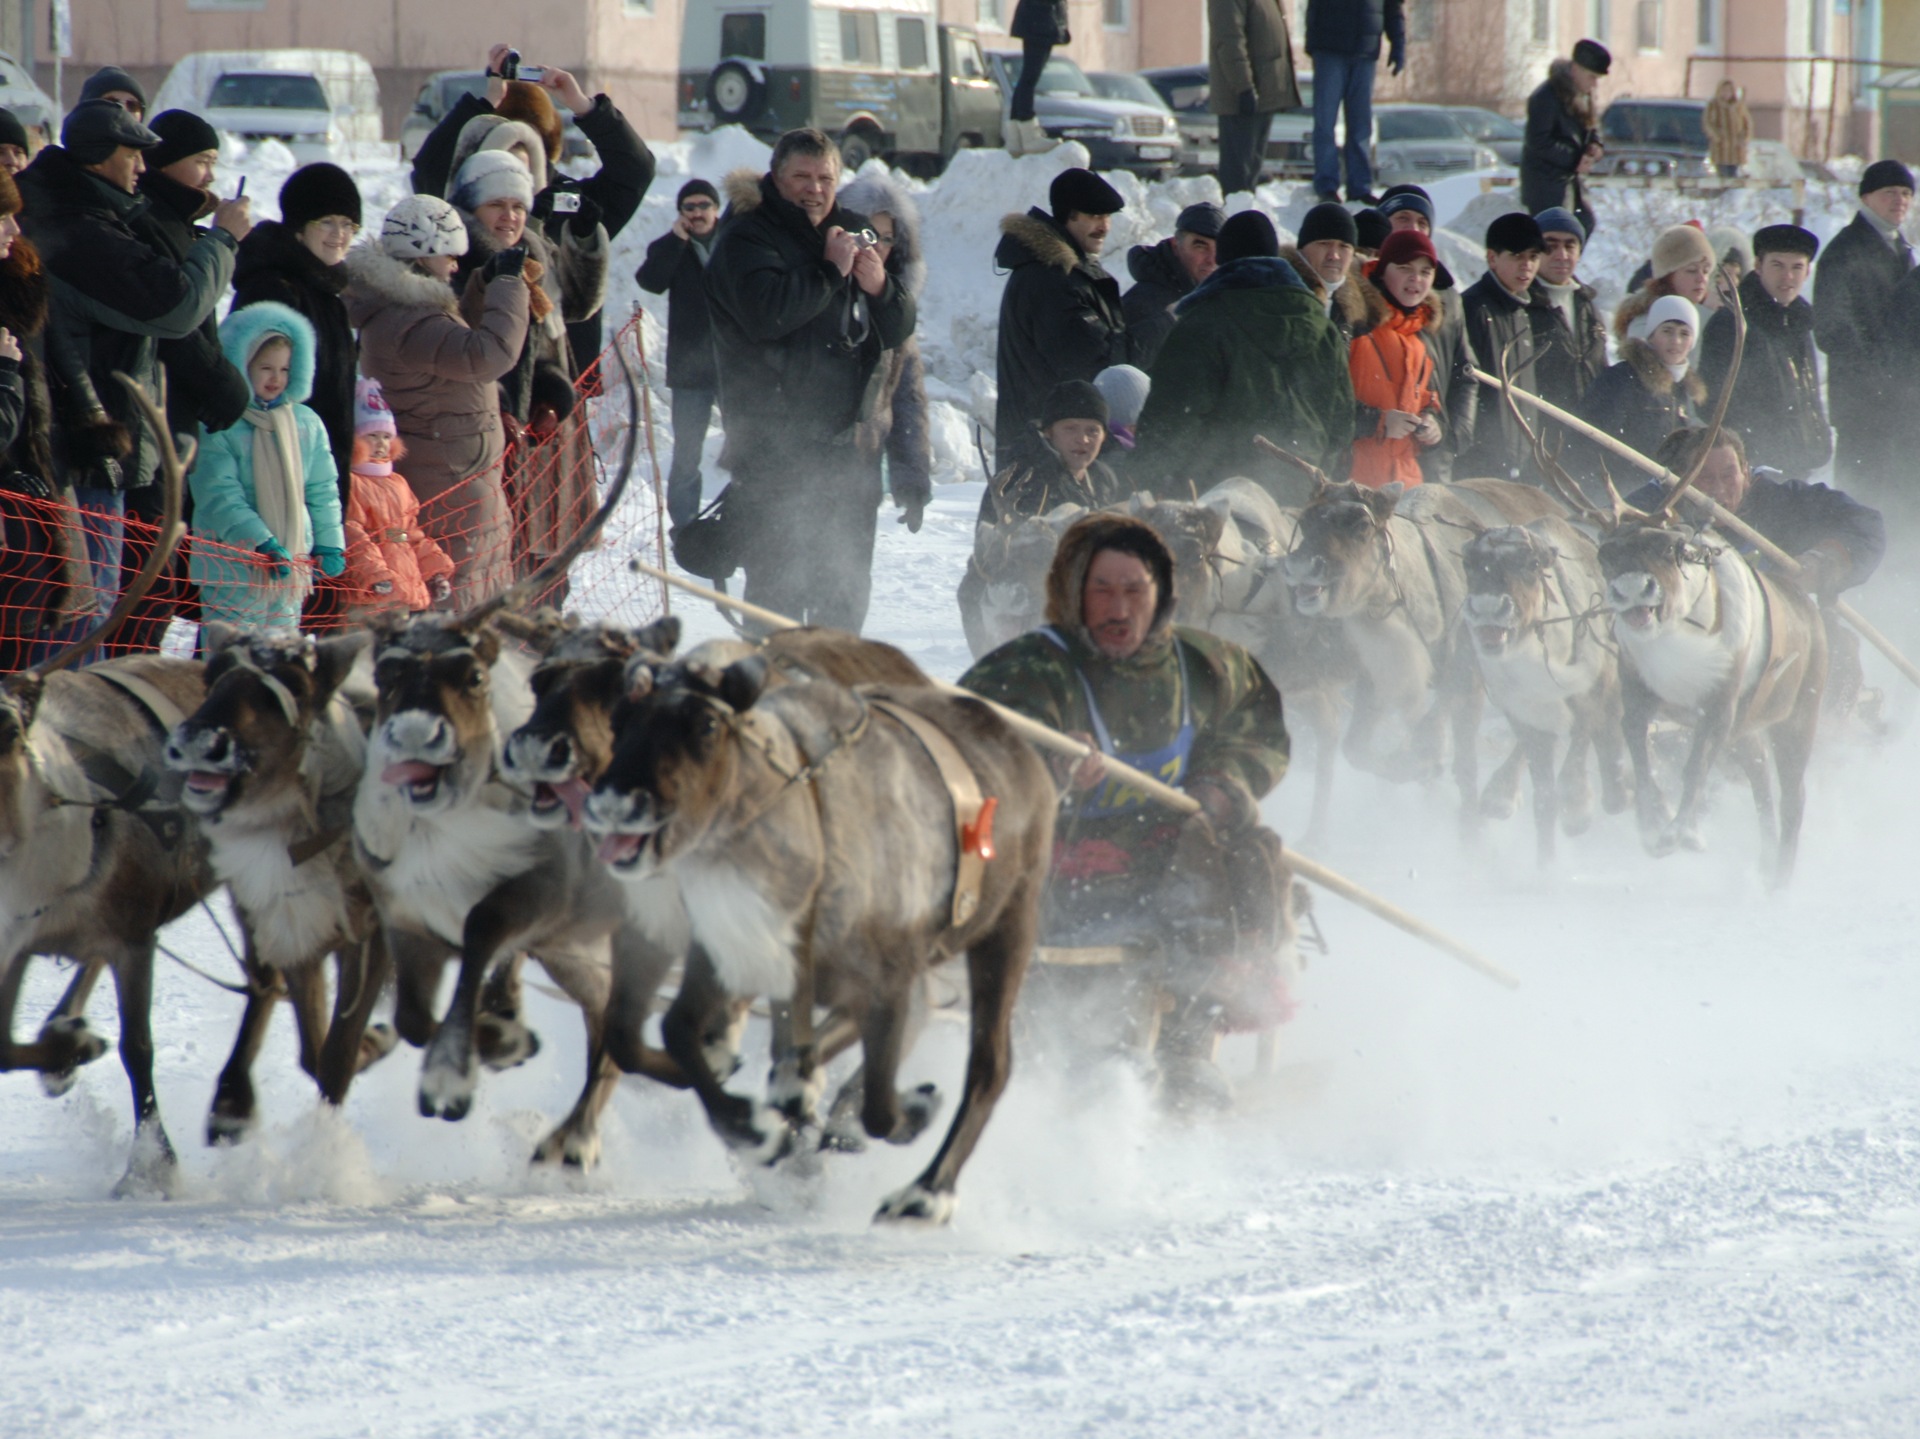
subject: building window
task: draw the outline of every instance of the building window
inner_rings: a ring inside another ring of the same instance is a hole
[[[877,67],[880,63],[878,16],[872,12],[842,10],[840,14],[841,58],[844,64]]]
[[[907,70],[922,70],[928,67],[928,54],[926,22],[918,17],[899,17],[897,21],[897,47],[899,68]]]
[[[1130,22],[1130,0],[1103,0],[1103,23],[1107,29],[1118,30],[1128,29]]]
[[[1698,8],[1696,42],[1699,47],[1709,49],[1717,48],[1719,43],[1718,26],[1718,0],[1698,0]]]
[[[1550,44],[1553,38],[1552,29],[1552,0],[1533,0],[1531,35],[1533,43],[1540,45]]]
[[[1811,0],[1809,7],[1809,29],[1810,51],[1814,56],[1823,55],[1827,52],[1829,35],[1828,16],[1828,0]]]
[[[187,7],[188,11],[256,11],[265,9],[266,0],[188,0]]]
[[[982,28],[996,30],[1004,30],[1006,25],[1005,9],[1007,0],[976,0],[976,23]]]
[[[764,60],[766,55],[766,38],[767,18],[764,12],[725,13],[721,18],[720,54],[724,57],[738,57]]]
[[[1590,25],[1591,37],[1603,44],[1610,44],[1612,36],[1612,13],[1611,0],[1591,0],[1590,11]]]
[[[655,0],[624,0],[624,12],[630,16],[645,16],[652,15],[655,11]]]
[[[1663,9],[1662,0],[1638,0],[1636,11],[1636,47],[1642,52],[1659,52],[1663,43]]]

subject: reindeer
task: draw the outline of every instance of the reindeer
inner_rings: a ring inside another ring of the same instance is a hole
[[[1083,506],[1069,502],[1042,516],[1000,515],[993,524],[980,523],[976,528],[974,550],[956,593],[963,627],[972,656],[977,659],[1042,623],[1044,611],[1045,578],[1061,534],[1086,512]]]
[[[910,1023],[913,992],[930,966],[965,951],[973,1011],[965,1094],[940,1152],[917,1180],[883,1201],[876,1219],[945,1222],[952,1213],[956,1180],[1010,1075],[1012,1008],[1037,937],[1038,905],[1051,845],[1054,790],[1039,756],[982,702],[920,688],[804,682],[768,690],[768,660],[752,654],[717,672],[683,664],[674,672],[635,666],[612,763],[587,802],[588,826],[605,836],[600,855],[626,884],[669,877],[679,885],[692,928],[726,993],[792,999],[796,1015],[810,1014],[814,1000],[845,1009],[858,1025],[866,1068],[861,1121],[868,1135],[894,1143],[910,1143],[933,1122],[939,1094],[932,1085],[903,1096],[893,1087]],[[687,1070],[715,1128],[730,1145],[767,1157],[779,1154],[792,1137],[785,1114],[726,1093],[705,1069],[699,1047],[668,1028],[668,1052]]]
[[[1430,780],[1441,772],[1446,721],[1452,721],[1454,775],[1461,794],[1464,820],[1470,824],[1479,804],[1476,738],[1483,694],[1471,655],[1455,622],[1467,590],[1460,552],[1472,537],[1493,527],[1520,524],[1562,512],[1552,499],[1534,487],[1486,478],[1419,487],[1405,494],[1397,481],[1373,490],[1350,483],[1331,484],[1319,475],[1316,495],[1299,515],[1299,538],[1281,567],[1298,615],[1341,626],[1360,668],[1343,752],[1354,766],[1397,780]],[[1383,719],[1402,730],[1399,746],[1382,745],[1375,734]]]
[[[340,689],[369,639],[363,630],[318,640],[291,632],[210,624],[204,628],[205,701],[173,730],[166,747],[166,765],[184,778],[183,800],[209,843],[214,872],[228,887],[246,934],[250,991],[233,1052],[219,1079],[208,1121],[208,1143],[236,1143],[254,1118],[250,1070],[283,987],[295,1010],[301,1064],[329,1104],[342,1105],[354,1074],[390,1051],[396,1041],[390,1026],[368,1027],[371,1011],[388,978],[387,956],[369,889],[349,844],[350,808],[365,766],[366,736]],[[335,997],[331,1021],[327,1012],[324,960],[335,958]]]
[[[161,445],[164,506],[161,532],[144,566],[99,627],[32,669],[0,679],[0,949],[0,1070],[37,1069],[49,1093],[63,1093],[76,1069],[106,1052],[83,1018],[86,998],[102,968],[112,973],[118,998],[121,1059],[133,1091],[135,1133],[128,1167],[112,1192],[118,1197],[170,1194],[177,1174],[177,1158],[162,1121],[153,1082],[151,1007],[156,931],[205,897],[214,885],[203,845],[189,819],[157,793],[164,736],[173,719],[201,702],[201,665],[147,654],[111,660],[71,673],[66,668],[108,639],[148,591],[182,536],[179,514],[185,465],[157,408],[134,381],[121,377]],[[69,956],[82,967],[50,1021],[31,1045],[12,1040],[12,1018],[28,962],[34,954]]]
[[[1554,858],[1556,823],[1570,835],[1582,834],[1591,823],[1593,799],[1587,764],[1588,750],[1597,750],[1604,808],[1616,814],[1629,803],[1617,662],[1614,652],[1591,628],[1586,606],[1596,599],[1604,585],[1594,544],[1565,520],[1550,515],[1523,526],[1498,527],[1474,536],[1462,553],[1467,586],[1463,618],[1486,692],[1515,729],[1532,778],[1538,859],[1543,866]],[[1482,801],[1483,813],[1503,818],[1512,811],[1512,794],[1490,786]],[[1556,747],[1564,739],[1567,747],[1556,784],[1554,765]]]

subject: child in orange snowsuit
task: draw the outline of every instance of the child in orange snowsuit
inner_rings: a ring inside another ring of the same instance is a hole
[[[419,612],[448,599],[455,566],[450,558],[419,526],[419,502],[394,465],[406,453],[378,381],[362,380],[357,383],[351,491],[346,524],[348,609],[362,613],[397,607]]]
[[[1440,400],[1434,384],[1434,360],[1421,332],[1439,322],[1439,307],[1433,284],[1442,272],[1432,241],[1415,229],[1394,232],[1366,273],[1367,328],[1351,340],[1349,365],[1356,403],[1356,426],[1350,473],[1354,482],[1374,489],[1397,480],[1409,488],[1423,483],[1418,453],[1443,438]]]

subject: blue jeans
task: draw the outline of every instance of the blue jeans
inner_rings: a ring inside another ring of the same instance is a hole
[[[676,386],[670,393],[673,431],[673,446],[666,486],[666,498],[669,520],[675,526],[685,524],[697,516],[701,508],[702,494],[701,459],[715,401],[715,390]]]
[[[1347,198],[1372,190],[1373,179],[1369,151],[1372,132],[1372,97],[1377,60],[1324,52],[1314,52],[1314,127],[1313,132],[1314,190],[1321,195],[1338,192],[1341,182],[1341,152],[1335,141],[1335,128],[1343,104],[1345,109],[1346,137],[1344,149]]]
[[[102,616],[111,609],[123,586],[122,553],[124,534],[125,492],[111,489],[76,486],[75,497],[82,512],[92,583],[98,593],[97,610]]]

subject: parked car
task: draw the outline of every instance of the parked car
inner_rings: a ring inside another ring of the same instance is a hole
[[[1469,171],[1500,168],[1500,158],[1493,150],[1469,137],[1450,108],[1438,106],[1392,104],[1375,106],[1373,155],[1376,184],[1382,186],[1423,181]]]
[[[1621,176],[1642,178],[1701,177],[1713,174],[1704,124],[1704,100],[1622,98],[1611,103],[1601,117],[1600,132],[1607,151],[1594,164],[1590,173],[1596,176]]]
[[[487,84],[486,72],[478,70],[450,70],[434,73],[422,86],[413,108],[403,123],[400,138],[402,158],[411,160],[432,131],[464,96],[485,97]],[[597,158],[591,142],[579,130],[572,114],[564,110],[562,165],[578,161],[589,165]]]
[[[856,10],[809,1],[768,6],[763,0],[687,0],[682,29],[679,122],[682,129],[703,130],[737,123],[769,142],[788,129],[813,125],[835,136],[850,171],[876,155],[917,170],[935,171],[960,148],[1000,146],[1004,100],[970,27],[938,24],[934,0],[880,0]]]
[[[1181,123],[1164,102],[1157,105],[1103,97],[1086,74],[1073,60],[1056,53],[1046,64],[1036,90],[1035,117],[1050,138],[1079,141],[1088,151],[1092,167],[1099,170],[1126,169],[1153,179],[1171,175],[1180,163]],[[1023,62],[1020,52],[989,52],[988,60],[1009,104]]]
[[[1218,117],[1210,111],[1210,77],[1207,65],[1156,68],[1140,72],[1177,116],[1182,138],[1181,169],[1186,174],[1215,173],[1218,163]],[[1305,178],[1312,174],[1312,73],[1295,73],[1303,107],[1275,114],[1271,127],[1263,176],[1271,178]]]
[[[301,163],[352,158],[347,146],[382,141],[378,83],[367,59],[345,51],[286,49],[257,51],[200,52],[186,56],[174,66],[151,101],[151,113],[182,107],[200,114],[217,129],[252,143],[271,138],[286,144]]]
[[[54,141],[57,130],[55,102],[33,79],[15,57],[0,50],[0,107],[14,113],[28,133],[31,151]]]
[[[1524,127],[1514,120],[1488,109],[1471,106],[1451,106],[1451,110],[1462,130],[1471,138],[1494,151],[1504,165],[1518,169],[1524,140]]]

